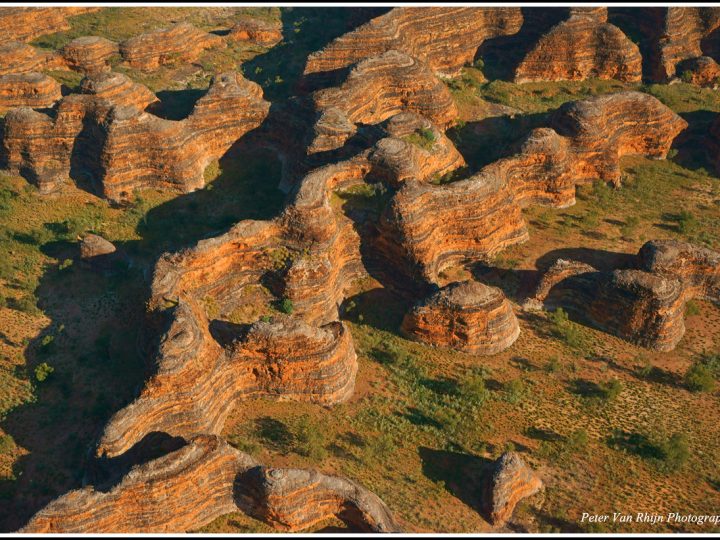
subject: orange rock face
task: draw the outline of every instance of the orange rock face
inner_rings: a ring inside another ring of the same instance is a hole
[[[7,42],[0,45],[0,75],[15,74],[31,72],[39,72],[46,69],[50,69],[60,67],[63,62],[60,56],[52,52],[44,51],[23,43],[17,42]]]
[[[70,26],[67,19],[72,16],[99,10],[99,7],[82,8],[78,7],[39,7],[37,8],[0,8],[0,42],[14,41],[25,42],[31,41],[38,36],[68,30]]]
[[[76,71],[87,73],[94,73],[111,70],[109,63],[110,59],[119,54],[118,44],[114,42],[104,38],[96,36],[87,36],[74,39],[62,48],[62,55],[68,67]]]
[[[465,160],[452,143],[439,128],[423,117],[413,113],[401,113],[389,119],[384,127],[388,136],[379,140],[370,151],[368,158],[373,168],[373,175],[394,187],[411,178],[415,178],[421,181],[427,181],[441,178],[445,175],[466,166]]]
[[[682,80],[686,82],[700,86],[709,87],[713,87],[717,85],[720,80],[720,65],[713,59],[707,56],[702,56],[694,58],[678,63],[676,69]]]
[[[404,317],[401,330],[410,338],[438,347],[455,349],[472,354],[487,355],[494,354],[508,348],[516,340],[520,333],[520,328],[511,306],[500,289],[473,281],[452,283],[417,305]]]
[[[146,88],[117,73],[97,74],[81,83],[81,94],[66,96],[58,106],[55,118],[26,109],[13,110],[8,113],[2,142],[7,154],[10,169],[18,171],[45,191],[50,191],[66,180],[78,159],[100,187],[101,194],[114,201],[131,198],[134,190],[149,187],[185,192],[204,186],[203,172],[208,163],[224,154],[230,146],[246,132],[258,126],[267,114],[270,104],[263,100],[260,87],[235,72],[217,75],[208,91],[196,104],[191,115],[182,121],[165,120],[143,110],[158,99]]]
[[[38,73],[29,73],[13,74],[0,76],[0,112],[13,107],[24,106],[38,108],[49,108],[61,98],[61,85],[51,77]]]
[[[595,8],[591,11],[577,10],[570,18],[558,24],[542,37],[516,69],[514,81],[518,83],[537,81],[582,80],[590,78],[615,79],[627,82],[640,82],[642,74],[642,58],[638,47],[617,27],[607,22],[607,8]]]
[[[339,86],[318,91],[313,96],[316,109],[321,112],[334,108],[332,125],[376,124],[400,112],[409,111],[424,116],[442,129],[447,127],[457,118],[457,109],[448,89],[432,72],[426,64],[403,53],[392,50],[378,56],[363,60],[353,68],[345,81]],[[319,132],[311,146],[317,149],[335,148],[352,134],[345,126],[339,129],[326,129]],[[331,141],[326,140],[329,132],[331,136]]]
[[[665,158],[675,137],[688,126],[687,122],[655,98],[645,93],[628,91],[610,94],[564,104],[555,113],[549,124],[560,134],[571,139],[576,162],[575,173],[578,181],[599,179],[619,185],[620,179],[619,158],[624,155],[638,154],[656,158]]]
[[[717,301],[720,290],[720,254],[707,249],[676,241],[650,241],[639,250],[637,267],[606,272],[601,272],[583,263],[559,260],[543,276],[535,294],[525,306],[532,309],[543,305],[547,308],[561,307],[576,316],[578,320],[646,348],[663,351],[673,350],[684,334],[685,329],[683,320],[686,302],[693,298],[702,297]]]
[[[495,525],[503,525],[511,516],[516,506],[521,500],[538,492],[543,487],[543,483],[537,475],[530,469],[516,452],[505,452],[495,463],[489,479],[484,484],[484,503],[486,512],[491,522]]]
[[[246,19],[235,24],[226,38],[231,41],[245,41],[269,47],[273,46],[283,40],[282,30],[282,26],[279,21],[268,21],[256,19]]]
[[[203,51],[210,48],[224,46],[224,41],[221,37],[201,31],[188,23],[178,23],[170,28],[136,36],[121,43],[119,49],[124,61],[131,67],[145,71],[153,71],[164,65],[170,65],[182,62],[191,62],[197,59]]]
[[[493,37],[512,34],[518,31],[523,23],[520,8],[442,7],[425,7],[413,8],[399,7],[370,21],[351,32],[340,37],[321,50],[309,56],[305,69],[305,75],[336,71],[356,63],[368,57],[380,55],[390,50],[397,50],[424,61],[434,71],[450,76],[458,74],[463,65],[472,62],[478,48],[485,40]]]
[[[133,468],[118,484],[107,489],[89,487],[73,491],[55,500],[39,512],[19,532],[26,533],[163,533],[196,530],[221,515],[244,510],[278,528],[305,529],[320,521],[336,516],[367,532],[400,532],[399,528],[384,503],[374,494],[345,478],[325,475],[314,470],[294,469],[265,469],[250,456],[234,449],[219,437],[204,435],[192,439],[180,449]]]

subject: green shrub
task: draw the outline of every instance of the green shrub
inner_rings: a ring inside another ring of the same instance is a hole
[[[405,137],[403,139],[428,151],[431,150],[436,140],[436,137],[432,129],[428,128],[418,128],[411,134]]]
[[[692,72],[688,70],[681,72],[680,78],[683,82],[687,83],[691,83],[693,76]]]
[[[375,460],[389,457],[396,449],[396,445],[392,437],[389,433],[382,433],[377,436],[369,438],[367,446],[371,456]]]
[[[548,373],[557,373],[560,369],[560,362],[558,356],[552,356],[548,361],[545,366],[545,371]]]
[[[585,344],[585,340],[579,326],[569,320],[568,314],[561,308],[557,308],[555,311],[550,313],[549,317],[553,327],[553,334],[564,342],[568,346],[576,351],[583,348]]]
[[[279,305],[279,307],[280,311],[286,314],[291,314],[294,310],[293,302],[288,298],[283,298]]]
[[[527,387],[524,382],[520,379],[514,379],[504,384],[504,389],[506,393],[506,400],[511,403],[515,404],[521,401],[526,395],[527,391]]]
[[[485,380],[481,374],[477,373],[471,373],[460,382],[458,390],[461,397],[467,402],[479,404],[483,403],[488,398],[488,391],[485,384]]]
[[[34,371],[36,380],[39,382],[42,382],[46,380],[50,374],[54,373],[54,368],[47,363],[43,362],[37,366]]]
[[[690,454],[687,437],[684,433],[674,433],[670,438],[662,442],[659,446],[662,455],[660,469],[666,472],[674,472],[680,469],[688,461]]]
[[[8,300],[8,307],[18,311],[33,315],[39,313],[34,297],[28,295],[18,298],[13,298]]]
[[[297,421],[294,427],[293,432],[294,447],[297,453],[310,458],[316,462],[325,458],[327,454],[325,447],[325,432],[321,426],[313,422],[309,415],[303,414]]]
[[[695,233],[698,228],[698,222],[695,216],[691,212],[687,210],[683,210],[678,214],[677,218],[678,228],[679,232],[685,235],[689,235]]]
[[[697,303],[696,302],[691,300],[686,303],[685,310],[685,316],[694,316],[699,314],[700,313],[700,309]]]
[[[8,434],[3,434],[5,435],[0,436],[0,455],[12,453],[16,449],[16,444],[12,436]]]
[[[697,392],[712,392],[715,388],[716,383],[713,371],[710,367],[700,362],[694,362],[686,372],[684,378],[685,384],[690,391]]]
[[[621,227],[620,231],[623,238],[628,239],[632,239],[637,228],[640,223],[640,219],[637,215],[633,215],[627,217]]]
[[[623,389],[623,385],[621,383],[618,379],[613,378],[611,380],[598,384],[600,390],[602,399],[608,402],[612,402],[619,396]]]

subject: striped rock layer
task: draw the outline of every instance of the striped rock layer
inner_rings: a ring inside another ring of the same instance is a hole
[[[217,436],[203,435],[192,439],[184,446],[164,456],[135,467],[117,484],[107,489],[88,487],[70,492],[53,501],[33,517],[19,533],[160,533],[193,531],[226,514],[243,510],[279,529],[301,530],[335,516],[366,532],[400,532],[399,528],[385,504],[374,494],[346,478],[326,475],[314,470],[266,468],[258,464],[252,457],[233,448]]]
[[[462,67],[473,60],[477,50],[484,41],[491,38],[516,33],[523,23],[520,8],[440,7],[429,7],[415,8],[399,7],[373,19],[349,33],[338,38],[323,49],[309,56],[304,71],[305,75],[337,71],[369,57],[380,55],[390,50],[397,50],[423,61],[434,71],[450,76],[457,75]]]
[[[691,244],[675,241],[649,241],[639,250],[636,267],[602,272],[584,263],[561,260],[556,261],[543,276],[527,307],[534,308],[542,306],[548,309],[562,307],[582,322],[610,333],[635,344],[653,350],[666,351],[673,350],[684,334],[684,321],[685,303],[694,298],[707,298],[717,302],[720,298],[720,254]]]
[[[115,201],[131,198],[134,190],[149,187],[185,192],[204,186],[203,170],[211,161],[222,156],[238,138],[261,123],[269,111],[269,103],[263,99],[260,87],[234,72],[216,76],[206,94],[198,101],[189,117],[179,121],[166,120],[144,111],[148,106],[157,101],[157,97],[146,88],[117,73],[94,74],[82,83],[80,94],[69,95],[59,102],[54,118],[27,108],[14,109],[7,113],[1,147],[6,155],[6,167],[23,175],[45,192],[54,190],[80,168],[93,180],[102,196]]]
[[[224,40],[219,36],[205,32],[196,28],[191,24],[183,22],[161,30],[143,34],[127,39],[120,44],[119,49],[124,61],[131,67],[144,71],[153,71],[164,65],[173,65],[183,62],[191,62],[197,59],[206,49],[225,46]]]
[[[580,10],[552,28],[544,35],[516,68],[514,79],[517,83],[540,81],[583,80],[590,78],[615,79],[627,82],[640,82],[642,75],[642,60],[639,48],[617,27],[607,22],[607,8],[595,8],[590,12]]]
[[[472,354],[489,355],[497,353],[509,347],[516,340],[520,333],[518,322],[513,312],[512,307],[501,290],[475,281],[451,283],[414,307],[405,316],[401,327],[404,334],[410,338],[437,347],[455,349]]]
[[[99,7],[82,8],[78,7],[38,7],[34,8],[22,7],[15,7],[11,8],[0,8],[0,42],[4,43],[9,41],[28,42],[39,36],[67,30],[71,27],[68,21],[69,17],[99,10]]]
[[[22,106],[38,108],[50,108],[61,98],[61,85],[49,76],[39,73],[29,72],[31,73],[12,74],[0,76],[0,111],[4,111],[10,108]]]

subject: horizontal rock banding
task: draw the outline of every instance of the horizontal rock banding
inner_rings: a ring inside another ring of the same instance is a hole
[[[5,42],[0,45],[0,75],[15,74],[33,72],[40,72],[44,70],[62,67],[64,63],[60,55],[53,52],[44,51],[27,44],[18,42]]]
[[[201,31],[190,24],[182,22],[168,28],[133,37],[121,43],[119,49],[124,61],[131,67],[145,71],[153,71],[164,65],[172,65],[182,62],[191,62],[197,59],[204,50],[215,47],[224,46],[224,40],[219,36]]]
[[[293,531],[301,530],[323,521],[330,516],[336,516],[360,531],[381,533],[400,532],[400,528],[383,502],[373,493],[368,491],[352,481],[341,477],[325,475],[313,470],[299,469],[285,469],[258,467],[247,472],[238,481],[239,503],[248,513],[278,528]]]
[[[483,486],[484,491],[483,504],[485,512],[491,523],[495,525],[502,525],[510,519],[515,508],[519,501],[536,493],[543,488],[543,484],[539,477],[528,467],[517,452],[506,452],[494,463],[490,475],[486,479]]]
[[[676,241],[652,241],[645,244],[638,253],[636,268],[620,269],[603,272],[581,262],[557,260],[542,278],[535,293],[528,301],[527,308],[536,308],[543,304],[547,309],[561,307],[572,313],[581,321],[643,347],[655,350],[666,351],[673,350],[684,334],[685,329],[683,320],[686,301],[698,297],[719,300],[720,254],[707,249]]]
[[[28,42],[39,36],[67,30],[70,28],[68,17],[99,10],[99,7],[90,7],[86,8],[76,7],[39,7],[31,8],[20,7],[16,8],[0,8],[0,42],[15,41]]]
[[[620,185],[619,157],[624,155],[637,154],[655,158],[665,158],[675,137],[688,126],[687,122],[655,98],[645,93],[629,91],[595,97],[564,104],[554,114],[549,125],[560,134],[571,139],[576,162],[574,170],[579,182],[591,179],[598,179]]]
[[[584,80],[590,78],[615,79],[627,82],[640,82],[642,74],[642,58],[638,47],[617,27],[607,22],[607,8],[595,8],[591,11],[577,10],[571,14],[570,18],[554,26],[547,34],[543,35],[533,49],[529,52],[516,69],[514,79],[518,83],[539,81]]]
[[[60,84],[52,78],[42,73],[25,73],[4,75],[0,76],[0,112],[9,108],[22,106],[36,108],[49,108],[62,97]]]
[[[18,532],[25,533],[146,533],[188,532],[200,528],[219,516],[245,510],[275,527],[289,527],[295,530],[305,529],[323,520],[337,516],[368,532],[400,532],[386,505],[374,494],[345,478],[325,475],[314,470],[292,469],[265,469],[250,456],[234,449],[217,436],[203,435],[194,438],[186,445],[164,456],[135,467],[116,485],[105,491],[89,487],[73,491],[55,500],[39,512]]]
[[[234,72],[216,76],[206,94],[196,104],[190,116],[182,121],[167,120],[143,111],[158,98],[146,88],[117,73],[93,74],[81,83],[81,93],[68,96],[60,101],[54,118],[26,109],[17,109],[8,113],[2,142],[10,169],[17,171],[45,191],[51,191],[68,179],[72,167],[79,161],[98,186],[100,194],[115,201],[131,198],[134,190],[149,187],[185,192],[204,186],[203,172],[207,164],[223,155],[236,140],[262,122],[269,109],[269,103],[263,99],[260,87]]]
[[[316,109],[321,112],[334,107],[336,118],[331,125],[347,123],[353,124],[377,124],[396,114],[406,111],[417,113],[425,117],[442,129],[446,128],[457,118],[457,109],[450,93],[446,86],[436,78],[426,64],[399,51],[391,50],[377,56],[366,59],[354,66],[348,76],[340,86],[317,91],[312,95]],[[329,129],[335,144],[325,141],[315,141],[310,145],[322,150],[336,148],[348,138],[352,133],[341,136],[343,130]],[[343,121],[342,116],[338,116],[339,111],[347,120]],[[317,137],[326,136],[322,131]]]
[[[452,283],[418,304],[405,316],[401,328],[408,337],[438,347],[455,349],[472,354],[488,355],[497,353],[509,347],[519,337],[520,329],[511,306],[500,289],[473,281]]]
[[[117,43],[102,37],[94,36],[85,36],[74,39],[64,46],[61,52],[64,59],[68,67],[73,70],[88,73],[94,73],[104,71],[108,71],[111,69],[109,63],[111,59],[119,54],[119,47]]]
[[[227,39],[231,41],[238,41],[249,42],[268,47],[274,46],[283,39],[281,22],[278,20],[269,21],[257,19],[245,19],[235,24],[230,30]]]
[[[380,55],[390,50],[397,50],[424,61],[433,70],[449,76],[457,75],[464,65],[473,61],[476,51],[486,39],[516,33],[522,25],[522,15],[519,8],[439,7],[405,8],[401,6],[373,19],[353,31],[338,38],[323,49],[309,56],[304,71],[305,75],[336,71],[372,56]]]

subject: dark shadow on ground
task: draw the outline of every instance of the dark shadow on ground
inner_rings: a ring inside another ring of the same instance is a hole
[[[321,49],[334,39],[387,10],[387,8],[309,7],[289,7],[282,10],[283,41],[265,53],[257,56],[242,65],[244,76],[258,83],[263,87],[266,99],[273,101],[286,99],[298,90],[298,83],[304,70],[308,54]]]
[[[484,61],[483,73],[488,80],[500,79],[509,81],[513,79],[515,70],[519,64],[536,43],[539,37],[547,33],[551,27],[568,18],[569,8],[565,7],[522,7],[523,23],[520,29],[516,34],[489,39],[484,42],[476,53],[476,59],[480,58]]]
[[[149,112],[161,118],[172,120],[182,120],[188,117],[191,113],[197,101],[207,93],[207,89],[184,89],[180,90],[165,90],[155,93],[161,102],[153,104],[148,108]]]
[[[574,248],[562,248],[549,251],[537,259],[535,264],[537,269],[541,271],[545,271],[558,259],[574,260],[588,264],[600,271],[611,271],[615,269],[626,268],[630,268],[634,266],[637,256],[633,253],[625,253],[608,251],[604,250],[580,247]]]
[[[472,172],[476,172],[486,165],[513,154],[518,150],[517,146],[524,140],[532,129],[546,125],[549,113],[534,113],[532,114],[519,114],[512,116],[507,115],[490,117],[474,122],[470,122],[449,129],[446,134],[455,145],[464,158]]]
[[[686,113],[680,113],[680,116],[688,122],[688,127],[673,140],[672,146],[677,152],[671,160],[685,168],[692,170],[704,169],[712,174],[715,174],[715,166],[712,160],[712,156],[707,155],[707,143],[708,132],[713,121],[718,117],[718,113],[706,110],[698,110]]]
[[[484,515],[482,507],[482,488],[483,480],[492,464],[491,460],[470,454],[451,451],[433,449],[422,446],[418,449],[422,463],[422,471],[427,478],[435,482],[443,482],[446,490],[482,515]]]
[[[124,264],[108,272],[77,261],[78,245],[74,238],[45,244],[41,249],[58,260],[74,260],[72,265],[62,270],[55,265],[47,268],[35,292],[39,307],[50,320],[47,326],[25,349],[27,375],[37,387],[36,401],[19,406],[2,419],[2,427],[26,453],[15,462],[11,478],[0,480],[0,531],[13,531],[24,525],[33,514],[53,499],[84,484],[98,436],[110,417],[137,397],[150,371],[159,333],[154,322],[149,323],[145,310],[154,263],[162,253],[193,245],[200,239],[220,233],[241,219],[268,219],[280,212],[285,196],[276,187],[280,179],[280,164],[272,152],[258,152],[238,142],[219,162],[221,172],[209,188],[178,196],[148,211],[141,197],[129,211],[136,211],[141,219],[137,231],[142,239],[116,243],[117,249],[127,255]],[[55,369],[45,381],[35,381],[34,369],[44,361]],[[61,225],[49,224],[48,229],[60,231]]]

